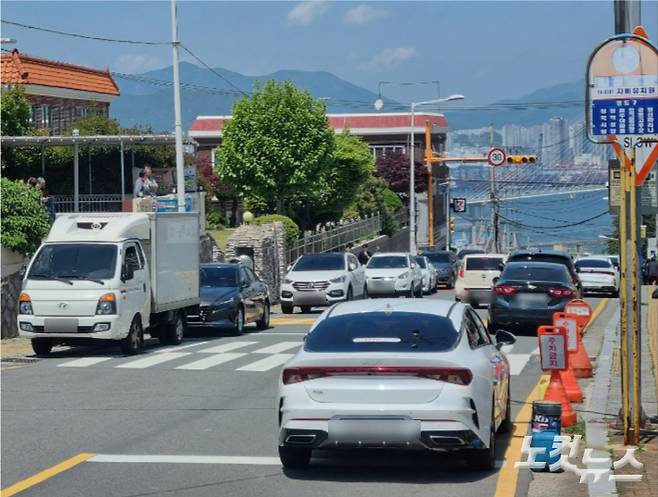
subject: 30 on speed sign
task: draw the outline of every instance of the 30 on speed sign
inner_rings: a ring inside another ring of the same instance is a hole
[[[490,149],[487,157],[488,159],[488,163],[492,166],[497,167],[503,165],[506,161],[507,157],[504,149],[496,147]]]

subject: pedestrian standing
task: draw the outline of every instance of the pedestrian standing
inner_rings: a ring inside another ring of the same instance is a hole
[[[153,176],[151,164],[146,164],[144,168],[143,187],[143,196],[156,196],[157,194],[158,185]]]
[[[44,177],[40,177],[36,179],[35,188],[40,191],[42,203],[47,211],[51,224],[55,219],[56,215],[54,198],[51,197],[46,190],[46,181]]]
[[[648,265],[648,284],[653,285],[658,284],[658,262],[654,255]]]
[[[143,197],[144,193],[143,194],[144,180],[144,175],[145,175],[144,171],[139,171],[138,176],[138,177],[135,182],[133,190],[133,197],[136,198]]]
[[[358,258],[359,262],[363,265],[366,265],[372,256],[371,255],[368,248],[368,244],[364,244],[362,247],[362,251],[359,253]]]

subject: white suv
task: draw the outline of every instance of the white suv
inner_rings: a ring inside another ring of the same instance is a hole
[[[494,284],[492,280],[500,276],[502,267],[505,263],[507,259],[507,254],[470,254],[465,256],[460,268],[455,286],[455,300],[468,302],[475,307],[482,304],[489,304],[491,297],[491,290]]]
[[[364,267],[352,253],[330,253],[308,254],[301,256],[290,268],[282,283],[280,293],[282,312],[286,314],[291,314],[295,306],[300,306],[303,312],[309,312],[312,307],[323,306],[329,306],[337,302],[351,300],[355,297],[367,297],[367,292]]]
[[[370,296],[394,296],[423,297],[423,279],[421,270],[414,257],[408,253],[376,253],[369,261],[366,268],[366,274],[367,286]]]

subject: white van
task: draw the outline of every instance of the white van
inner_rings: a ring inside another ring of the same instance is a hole
[[[494,278],[499,277],[501,273],[501,269],[507,259],[507,255],[503,254],[469,254],[464,257],[459,270],[457,280],[455,284],[455,300],[468,302],[475,306],[482,304],[488,304],[490,300],[493,283]]]
[[[20,336],[31,338],[36,355],[48,355],[55,344],[64,343],[74,345],[85,339],[118,340],[124,353],[135,354],[142,348],[145,331],[167,344],[179,344],[183,339],[187,309],[199,304],[199,225],[197,213],[100,213],[96,214],[66,214],[58,216],[47,238],[27,266],[19,299],[18,327]]]

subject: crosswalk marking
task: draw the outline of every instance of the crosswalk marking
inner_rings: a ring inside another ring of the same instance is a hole
[[[252,351],[252,353],[272,354],[276,354],[293,348],[297,348],[301,346],[302,342],[298,341],[295,342],[285,341],[276,344]]]
[[[140,359],[117,365],[116,368],[139,369],[143,369],[154,365],[173,360],[190,355],[190,352],[166,352],[159,354],[154,354]]]
[[[112,359],[112,357],[84,357],[82,358],[63,363],[58,365],[58,367],[86,367],[97,364]]]
[[[175,345],[158,348],[152,352],[160,353],[172,351],[177,351],[206,344],[209,341],[202,341],[200,342],[195,342],[184,345]]]
[[[247,355],[246,353],[223,353],[221,354],[214,354],[208,357],[189,363],[184,364],[173,369],[184,370],[204,370]]]
[[[223,353],[231,351],[251,345],[258,344],[258,342],[250,341],[235,341],[216,346],[198,350],[195,352],[204,353],[210,353],[214,354]]]
[[[261,372],[268,371],[272,369],[285,363],[289,359],[294,355],[292,354],[275,354],[270,356],[239,368],[237,368],[237,371],[244,371]]]

